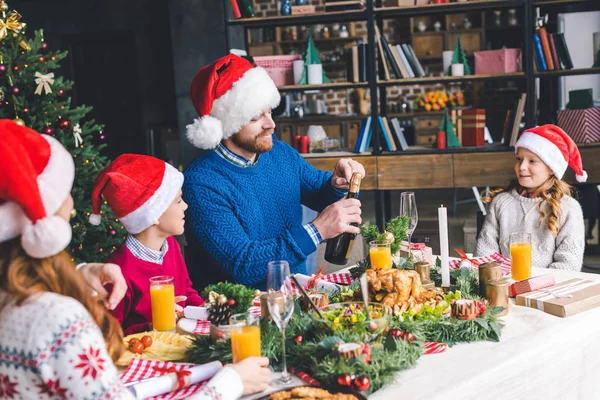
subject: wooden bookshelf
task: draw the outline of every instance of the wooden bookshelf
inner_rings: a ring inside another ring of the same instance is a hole
[[[572,76],[577,75],[600,74],[600,67],[595,67],[591,68],[575,69],[563,70],[541,71],[535,72],[535,76],[540,78],[549,77]]]
[[[376,17],[389,18],[435,14],[459,13],[504,8],[514,8],[523,6],[523,0],[476,0],[467,2],[436,4],[432,4],[410,7],[376,7],[374,10]]]
[[[310,91],[317,90],[319,91],[324,90],[340,89],[361,88],[369,87],[367,82],[332,82],[328,83],[313,85],[290,85],[278,87],[280,92],[299,91]]]
[[[324,23],[360,21],[366,20],[367,16],[367,11],[351,11],[325,12],[310,14],[283,16],[262,17],[229,19],[227,23],[232,26],[243,26],[246,28],[253,28],[279,26],[294,25],[302,25]]]
[[[413,78],[388,80],[384,81],[378,81],[378,86],[382,87],[387,86],[415,85],[422,84],[440,84],[454,82],[490,81],[505,80],[512,80],[523,79],[527,76],[522,72],[517,73],[496,75],[479,75],[457,76],[437,76]]]
[[[356,41],[365,40],[365,36],[356,36],[352,37],[348,37],[344,38],[340,37],[334,37],[325,39],[321,38],[314,38],[313,41],[317,44],[331,43],[342,42],[342,43]],[[257,42],[253,42],[249,43],[250,46],[269,45],[301,45],[305,46],[308,40],[304,39],[302,40],[287,40],[273,41]]]

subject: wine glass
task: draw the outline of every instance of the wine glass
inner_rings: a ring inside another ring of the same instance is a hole
[[[409,220],[409,223],[407,231],[409,250],[410,251],[411,238],[416,228],[418,221],[418,216],[415,196],[414,192],[402,192],[400,202],[400,216],[407,216]]]
[[[287,261],[273,261],[268,263],[267,288],[267,304],[269,311],[271,317],[282,334],[282,348],[283,370],[281,378],[274,382],[276,386],[285,386],[291,382],[291,378],[287,370],[285,351],[285,330],[294,310],[294,300],[289,265]]]

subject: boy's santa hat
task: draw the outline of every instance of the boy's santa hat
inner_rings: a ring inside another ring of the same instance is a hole
[[[100,174],[96,179],[92,193],[92,209],[93,213],[89,218],[89,222],[94,225],[99,225],[102,219],[100,214],[103,196],[117,217],[129,233],[137,234],[150,227],[162,216],[179,192],[183,184],[183,174],[171,165],[159,159],[150,156],[131,154],[123,154],[110,163]]]
[[[69,196],[74,178],[74,164],[71,154],[53,137],[41,134],[29,128],[18,125],[11,120],[0,120],[0,243],[21,236],[21,246],[28,255],[34,258],[45,258],[58,254],[68,246],[71,240],[72,232],[69,222],[55,214]]]
[[[520,137],[515,146],[515,152],[520,148],[524,148],[536,154],[554,173],[557,178],[561,179],[569,165],[576,172],[576,180],[579,182],[586,182],[588,174],[583,170],[581,156],[577,146],[570,136],[559,127],[551,124],[547,124],[526,130]]]
[[[276,107],[280,101],[280,94],[275,84],[266,71],[260,67],[253,67],[249,61],[234,54],[230,54],[219,59],[213,63],[200,69],[193,79],[191,86],[191,96],[192,102],[199,116],[193,123],[187,126],[187,138],[194,146],[203,149],[211,149],[216,147],[222,140],[230,137],[238,132],[254,118],[270,108]]]

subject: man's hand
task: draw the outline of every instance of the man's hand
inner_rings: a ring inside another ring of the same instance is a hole
[[[345,159],[340,159],[336,165],[331,182],[333,186],[339,189],[349,189],[349,183],[354,172],[360,173],[364,179],[365,175],[365,170],[362,164],[350,158],[343,158]]]
[[[109,283],[113,284],[113,289],[105,304],[109,310],[113,310],[120,302],[125,295],[127,290],[127,286],[119,266],[115,264],[105,263],[89,263],[80,268],[80,270],[84,278],[87,282],[89,286],[93,288],[98,294],[100,296],[105,298],[109,295],[104,287],[105,284]]]
[[[175,306],[176,320],[180,320],[179,319],[184,317],[184,307],[176,303],[186,302],[185,301],[187,300],[187,296],[175,296],[174,300],[175,302]]]
[[[312,221],[313,225],[317,228],[323,241],[337,236],[342,233],[347,232],[356,234],[360,233],[360,229],[349,224],[352,223],[361,224],[361,204],[359,200],[352,198],[340,200],[332,204],[323,210],[316,219]]]

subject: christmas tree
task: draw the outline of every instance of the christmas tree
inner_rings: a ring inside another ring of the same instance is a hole
[[[60,68],[60,62],[67,56],[67,52],[51,51],[44,41],[43,31],[37,31],[32,38],[28,39],[25,34],[26,25],[17,11],[11,10],[5,1],[0,1],[0,118],[13,120],[18,124],[27,126],[39,132],[51,135],[61,142],[72,155],[75,165],[75,177],[71,193],[75,206],[71,221],[73,232],[73,239],[70,250],[74,261],[101,262],[124,238],[127,232],[104,203],[102,211],[104,222],[99,226],[93,226],[88,223],[88,217],[91,212],[91,189],[98,174],[108,163],[107,158],[101,155],[106,135],[103,131],[103,127],[91,119],[84,119],[93,108],[81,105],[73,108],[69,95],[74,83],[52,73]]]
[[[462,46],[460,40],[460,35],[456,34],[456,46],[454,51],[452,60],[451,64],[464,64],[464,75],[471,75],[471,71],[464,48]],[[451,72],[451,65],[448,71],[448,75],[452,75]]]
[[[448,148],[453,147],[461,147],[460,142],[454,131],[454,127],[450,119],[447,107],[444,110],[444,115],[442,121],[440,125],[439,131],[445,132],[446,136],[446,145]]]
[[[312,37],[312,32],[308,29],[308,35],[307,48],[305,54],[304,61],[305,63],[304,72],[299,84],[308,84],[308,65],[315,64],[322,64],[320,58],[318,50],[316,46]],[[330,81],[325,74],[323,70],[322,77],[323,75],[322,82],[325,83],[330,83]]]

